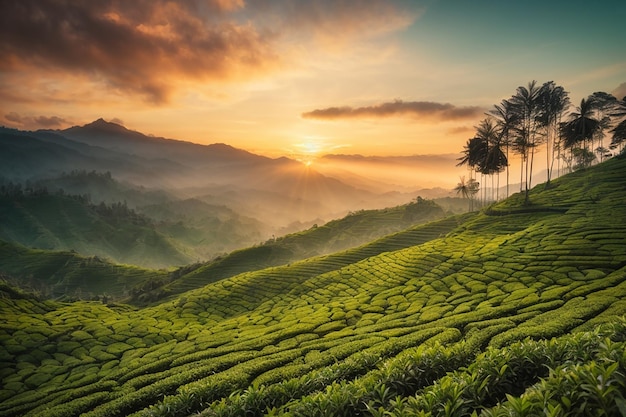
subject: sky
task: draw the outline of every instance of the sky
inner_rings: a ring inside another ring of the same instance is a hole
[[[61,129],[103,118],[147,134],[206,144],[223,143],[271,157],[288,156],[310,161],[323,154],[400,155],[427,155],[459,152],[487,111],[530,81],[553,81],[567,90],[573,103],[598,90],[626,97],[626,1],[407,0],[403,1],[361,0],[133,0],[0,0],[0,125],[23,129]]]

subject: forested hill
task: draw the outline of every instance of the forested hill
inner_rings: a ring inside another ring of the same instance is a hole
[[[406,205],[380,210],[363,210],[307,230],[267,240],[259,245],[258,229],[259,225],[223,207],[212,206],[197,200],[174,201],[142,207],[139,212],[129,208],[126,203],[92,204],[86,195],[67,195],[63,192],[32,189],[25,191],[4,186],[4,193],[0,195],[0,214],[5,220],[0,226],[0,260],[0,272],[12,277],[14,283],[37,290],[43,296],[64,299],[106,297],[110,300],[142,304],[154,302],[239,273],[287,263],[356,246],[387,234],[444,217],[445,211],[432,201],[419,198]],[[255,245],[201,262],[191,262],[211,250],[224,250],[247,238],[254,241]],[[114,264],[115,260],[144,267],[167,267],[191,264],[166,271],[151,271]],[[119,285],[122,280],[129,280],[126,285]],[[133,200],[145,200],[140,195]]]
[[[0,334],[0,415],[5,416],[216,416],[379,416],[386,415],[461,416],[550,415],[555,416],[624,415],[626,384],[626,226],[626,159],[619,157],[532,188],[528,196],[516,195],[481,212],[440,220],[411,228],[353,249],[243,273],[217,281],[146,309],[101,302],[60,303],[38,300],[10,289],[2,290]]]

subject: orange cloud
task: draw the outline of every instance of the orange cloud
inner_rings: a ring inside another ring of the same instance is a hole
[[[11,122],[11,124],[26,128],[43,128],[45,129],[56,128],[67,125],[68,121],[62,117],[54,116],[23,116],[15,112],[11,112],[3,116],[5,120]]]
[[[318,109],[301,114],[303,118],[334,120],[348,118],[379,118],[403,116],[434,121],[444,121],[466,119],[473,119],[483,114],[484,109],[476,106],[457,107],[449,103],[442,103],[423,101],[404,102],[400,100],[392,101],[372,106],[362,107],[331,107],[323,109]]]
[[[476,131],[475,127],[467,126],[458,126],[448,129],[446,132],[453,135],[455,134],[468,133],[472,133]]]
[[[64,2],[52,0],[25,0],[18,2],[0,2],[0,53],[3,57],[0,72],[9,73],[18,70],[47,68],[53,71],[63,70],[101,79],[111,87],[140,94],[149,100],[158,103],[167,101],[177,79],[192,79],[197,80],[238,78],[265,71],[277,65],[280,60],[268,37],[260,33],[251,25],[222,20],[206,21],[205,16],[223,14],[243,6],[242,0],[185,1],[175,2],[162,0],[122,2],[113,1],[83,2]]]
[[[96,1],[23,0],[0,2],[0,84],[14,85],[20,74],[29,73],[34,77],[68,74],[82,77],[102,87],[108,92],[139,95],[147,101],[158,104],[166,103],[180,87],[193,88],[194,83],[249,80],[293,65],[295,50],[301,51],[316,43],[326,47],[329,43],[344,45],[350,40],[372,37],[409,26],[418,13],[404,9],[383,0],[353,0],[345,2],[330,1],[258,0],[247,3],[243,0],[137,0],[129,1],[107,0]]]

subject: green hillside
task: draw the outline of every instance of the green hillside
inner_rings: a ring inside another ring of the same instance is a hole
[[[183,275],[164,286],[136,295],[131,301],[140,303],[149,301],[153,302],[167,296],[176,295],[237,274],[290,263],[316,255],[332,253],[339,250],[356,247],[349,258],[341,254],[337,260],[342,264],[350,263],[381,252],[414,245],[421,241],[426,241],[446,233],[458,224],[459,219],[449,218],[439,223],[435,222],[427,227],[419,226],[433,220],[443,218],[445,214],[442,208],[433,202],[418,197],[415,201],[405,205],[381,210],[364,210],[350,214],[343,218],[331,221],[321,226],[315,226],[307,230],[268,240],[262,245],[235,251],[227,255],[206,263],[190,273]],[[403,229],[410,226],[414,226],[395,235],[391,235],[359,248],[361,244]]]
[[[180,200],[163,192],[149,191],[117,182],[107,173],[86,172],[80,171],[56,179],[16,185],[0,181],[0,239],[40,249],[61,250],[74,250],[85,255],[95,255],[119,262],[156,268],[178,266],[194,261],[204,260],[265,240],[269,233],[260,221],[244,217],[225,207],[213,206],[194,199]]]
[[[484,211],[445,219],[408,229],[356,248],[257,270],[249,270],[190,291],[158,305],[141,308],[95,302],[62,303],[35,299],[4,285],[0,289],[0,379],[0,416],[190,416],[280,416],[531,416],[615,416],[626,415],[626,231],[626,159],[614,158],[600,165],[554,180],[547,190],[543,184],[530,191],[530,205],[523,205],[524,196],[515,196]],[[180,282],[206,272],[202,267],[180,277]]]
[[[74,250],[80,253],[108,258],[120,262],[155,267],[165,267],[189,263],[194,258],[187,255],[177,242],[158,230],[150,219],[137,213],[122,203],[93,205],[84,196],[66,195],[60,192],[50,193],[45,190],[24,191],[8,191],[0,194],[0,216],[4,219],[0,226],[0,239],[39,249],[62,250]]]
[[[142,265],[168,266],[175,262],[182,263],[181,252],[199,254],[200,249],[190,249],[196,240],[208,245],[207,239],[233,245],[242,240],[235,232],[245,228],[244,219],[226,208],[219,209],[219,213],[203,202],[191,199],[155,205],[148,211],[155,218],[141,215],[121,204],[93,206],[85,197],[46,192],[28,194],[7,192],[0,200],[0,210],[8,221],[0,227],[0,237],[9,241],[0,241],[0,272],[12,276],[15,283],[55,298],[88,298],[105,295],[112,300],[144,305],[241,273],[301,260],[316,254],[352,247],[388,233],[443,217],[444,210],[432,201],[420,199],[405,205],[381,210],[363,210],[308,230],[268,240],[264,244],[236,251],[202,264],[195,264],[170,271],[147,271],[134,279],[137,268],[127,268],[110,262],[116,259]],[[410,236],[418,234],[420,239],[436,237],[458,223],[454,220],[446,219],[443,231],[435,224],[423,230],[408,230],[393,238],[398,248],[416,244]],[[379,242],[359,254],[361,259],[390,247]],[[15,241],[32,246],[44,246],[54,250],[29,250]],[[255,229],[255,224],[249,224],[248,232]],[[87,256],[82,253],[95,253],[101,256]],[[86,264],[90,269],[86,280]],[[403,234],[410,237],[402,240]]]
[[[51,251],[31,249],[18,245],[0,241],[0,274],[5,274],[11,280],[14,285],[34,291],[44,297],[57,299],[74,300],[100,298],[106,297],[111,300],[118,300],[129,297],[136,288],[142,288],[150,285],[154,286],[169,280],[172,273],[161,270],[151,270],[128,265],[115,265],[96,256],[86,257],[73,252],[65,251]]]

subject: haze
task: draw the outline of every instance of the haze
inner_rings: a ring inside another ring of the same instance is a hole
[[[20,129],[61,129],[103,118],[141,132],[204,144],[224,143],[269,157],[288,156],[310,164],[324,154],[395,156],[457,154],[486,110],[530,80],[553,80],[569,91],[573,103],[596,91],[607,91],[620,98],[626,95],[626,35],[623,30],[626,2],[541,1],[513,2],[445,0],[437,1],[252,1],[234,0],[123,2],[71,2],[23,0],[0,3],[0,124]],[[448,164],[442,185],[452,186],[463,170]]]

